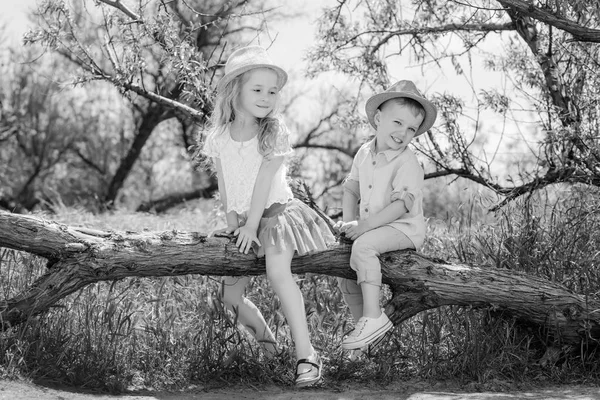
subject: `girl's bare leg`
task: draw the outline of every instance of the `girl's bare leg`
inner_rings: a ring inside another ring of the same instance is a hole
[[[238,320],[255,338],[261,345],[269,357],[272,357],[278,353],[278,348],[276,339],[266,322],[262,314],[253,302],[244,296],[245,290],[251,277],[224,277],[223,282],[222,300],[228,309],[236,313]]]
[[[298,359],[306,358],[313,354],[314,350],[310,340],[303,297],[301,292],[291,272],[291,261],[295,250],[288,250],[278,253],[272,248],[267,248],[265,256],[267,276],[275,292],[279,296],[283,311],[290,328],[295,346],[297,360]]]

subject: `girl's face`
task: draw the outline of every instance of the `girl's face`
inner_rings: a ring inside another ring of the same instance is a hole
[[[273,70],[266,68],[256,68],[245,73],[242,79],[242,84],[238,101],[238,112],[248,117],[263,118],[273,111],[276,104],[279,90],[278,85],[278,76]]]

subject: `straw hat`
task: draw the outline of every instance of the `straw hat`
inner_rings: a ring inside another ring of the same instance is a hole
[[[279,89],[283,87],[287,81],[288,74],[280,67],[274,64],[263,47],[259,46],[247,46],[234,51],[229,57],[225,65],[225,74],[217,84],[217,90],[222,91],[224,87],[236,77],[252,69],[265,67],[274,70],[278,76]]]
[[[437,110],[433,103],[424,98],[422,94],[418,90],[413,82],[408,80],[403,80],[396,83],[382,93],[376,94],[368,99],[365,106],[365,110],[370,124],[376,129],[376,125],[374,121],[374,117],[377,110],[385,101],[395,98],[403,97],[412,99],[420,103],[423,107],[425,111],[425,117],[415,135],[415,137],[425,132],[431,128],[436,120]]]

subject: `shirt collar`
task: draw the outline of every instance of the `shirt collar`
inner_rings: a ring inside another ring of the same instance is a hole
[[[408,147],[405,148],[405,149],[401,151],[390,149],[380,152],[379,153],[383,154],[388,162],[395,158],[404,152]],[[373,138],[370,142],[368,146],[371,154],[375,157],[378,153],[376,151],[376,138]]]

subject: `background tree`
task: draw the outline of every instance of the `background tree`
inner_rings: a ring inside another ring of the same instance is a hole
[[[2,55],[3,60],[0,81],[0,156],[2,160],[0,167],[0,207],[18,211],[30,210],[42,201],[46,206],[58,199],[71,204],[78,202],[83,205],[90,205],[89,193],[97,193],[106,184],[103,180],[109,167],[107,154],[121,152],[119,148],[125,144],[113,132],[119,132],[125,126],[124,115],[119,111],[120,97],[105,85],[94,83],[85,89],[66,87],[63,83],[73,71],[63,59],[50,58],[33,65],[27,62],[37,54],[32,50],[24,54],[8,48]],[[95,161],[83,155],[82,151],[92,149],[98,155]]]
[[[462,177],[492,189],[507,201],[545,186],[563,182],[600,186],[600,150],[598,126],[598,69],[591,67],[599,63],[597,42],[600,38],[599,4],[582,1],[535,2],[484,0],[466,3],[457,1],[414,1],[346,0],[327,10],[319,23],[319,41],[311,53],[312,74],[327,70],[340,71],[359,79],[366,94],[390,85],[390,74],[401,80],[400,68],[419,67],[426,76],[442,76],[463,81],[468,89],[461,93],[438,93],[434,82],[426,93],[435,100],[440,110],[437,126],[416,147],[429,161],[428,178],[450,175]],[[503,86],[478,82],[476,78],[482,66],[493,72]],[[529,154],[507,159],[500,156],[515,151]],[[502,139],[495,144],[489,143],[492,134]],[[511,142],[510,135],[522,135],[523,139]]]
[[[218,65],[246,32],[256,33],[264,22],[262,15],[270,12],[261,1],[237,1],[228,3],[192,1],[152,2],[134,9],[119,0],[97,2],[73,2],[69,4],[59,1],[48,1],[36,12],[39,28],[26,36],[27,43],[38,43],[48,50],[61,55],[79,68],[78,84],[88,84],[94,81],[109,82],[121,92],[129,109],[131,125],[125,133],[129,147],[107,171],[107,183],[97,194],[101,202],[108,205],[113,204],[150,137],[164,121],[176,119],[180,126],[170,126],[178,135],[182,147],[186,149],[193,143],[194,124],[203,124],[210,109],[211,83],[218,71]],[[78,153],[82,160],[98,171],[100,158],[105,157],[92,147],[81,146]],[[216,183],[209,180],[207,195],[212,195]]]

